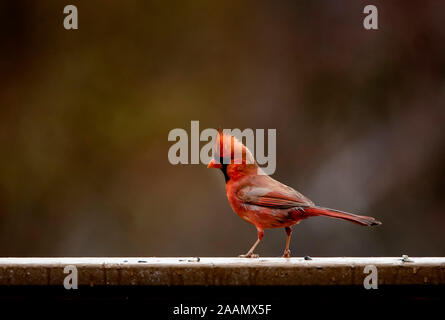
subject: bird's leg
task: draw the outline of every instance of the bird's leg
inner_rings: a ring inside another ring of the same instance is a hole
[[[258,236],[258,238],[254,244],[250,249],[245,255],[241,255],[238,257],[249,258],[258,258],[259,256],[260,255],[256,254],[253,253],[256,247],[262,239],[264,235],[264,230],[262,229],[257,228]]]
[[[290,258],[290,252],[289,247],[290,243],[290,239],[292,232],[292,231],[291,227],[285,227],[285,229],[287,236],[286,243],[286,247],[283,254],[283,257],[288,258]]]

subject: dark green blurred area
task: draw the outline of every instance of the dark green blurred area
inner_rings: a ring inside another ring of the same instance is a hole
[[[445,1],[371,1],[379,10],[379,31],[366,31],[363,27],[363,9],[370,1],[100,1],[10,1],[0,2],[0,90],[0,256],[231,256],[246,252],[256,238],[256,230],[235,215],[226,200],[223,175],[202,165],[171,165],[168,161],[168,132],[176,127],[189,130],[190,120],[200,120],[200,128],[277,128],[277,170],[273,177],[293,187],[321,205],[373,216],[384,222],[379,228],[363,228],[341,221],[318,218],[308,220],[295,227],[291,247],[293,256],[387,256],[391,255],[440,256],[445,254],[444,230],[445,226]],[[280,256],[285,244],[284,230],[268,230],[258,252],[264,256]],[[79,11],[79,30],[68,31],[63,28],[63,7],[74,3]]]

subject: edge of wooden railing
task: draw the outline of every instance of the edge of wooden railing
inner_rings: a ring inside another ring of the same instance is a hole
[[[445,257],[405,257],[370,257],[358,258],[352,257],[312,258],[308,260],[301,258],[259,258],[255,259],[239,258],[214,258],[180,257],[176,258],[140,257],[124,258],[113,257],[43,258],[0,258],[0,286],[62,286],[66,277],[72,274],[72,268],[64,269],[68,266],[75,266],[77,273],[79,286],[320,286],[343,285],[363,285],[365,277],[371,272],[369,267],[365,273],[365,266],[374,266],[378,277],[378,285],[445,285]]]

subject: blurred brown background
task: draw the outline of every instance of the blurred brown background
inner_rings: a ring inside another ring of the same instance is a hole
[[[295,227],[291,247],[293,256],[383,256],[407,254],[414,256],[445,255],[445,129],[445,2],[441,1],[191,1],[8,1],[0,2],[0,82],[0,256],[232,256],[246,252],[256,238],[256,230],[233,213],[225,197],[223,175],[202,165],[171,165],[168,161],[168,132],[175,127],[189,130],[190,120],[200,120],[200,128],[277,128],[277,170],[273,177],[297,189],[320,205],[374,216],[384,222],[379,228],[362,228],[346,222],[322,218],[307,220]],[[285,241],[285,231],[268,230],[258,252],[263,256],[281,256]],[[69,32],[63,28],[63,7],[75,3],[79,11],[79,30]],[[373,3],[379,10],[379,31],[366,31],[363,27],[363,7]]]

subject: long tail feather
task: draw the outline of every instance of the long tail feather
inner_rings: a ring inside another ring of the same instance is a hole
[[[345,220],[361,225],[366,226],[370,226],[381,225],[382,223],[374,218],[373,217],[357,215],[329,208],[315,207],[311,207],[307,208],[303,208],[305,212],[311,215],[318,216],[324,216],[341,219]]]

